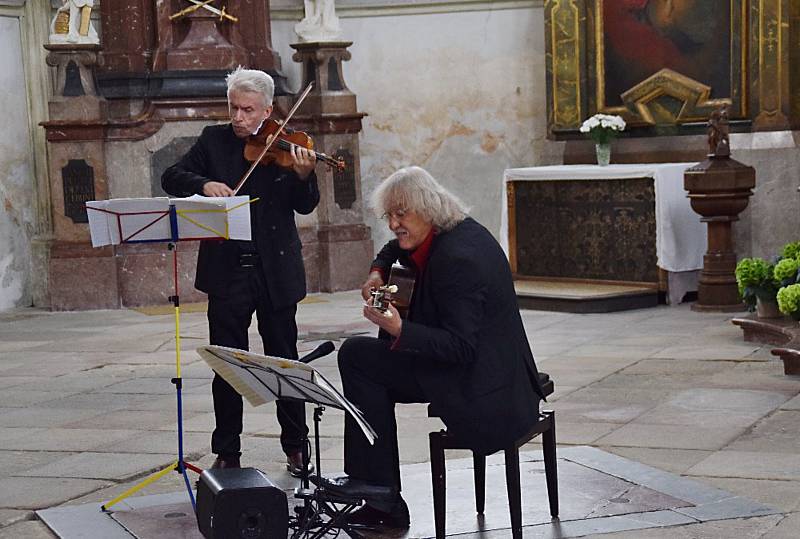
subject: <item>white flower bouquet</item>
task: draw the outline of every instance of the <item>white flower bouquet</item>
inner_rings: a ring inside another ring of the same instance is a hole
[[[580,130],[583,133],[587,133],[597,144],[608,144],[617,134],[625,129],[626,125],[625,121],[619,115],[610,115],[598,113],[589,118],[582,123]]]

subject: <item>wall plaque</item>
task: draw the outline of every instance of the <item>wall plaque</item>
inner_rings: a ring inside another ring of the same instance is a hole
[[[88,223],[88,217],[85,205],[87,201],[95,200],[94,179],[93,169],[86,161],[82,160],[69,160],[66,166],[62,168],[62,173],[64,204],[64,213],[75,223]]]
[[[346,149],[340,149],[332,156],[338,159],[341,158],[345,164],[344,170],[334,169],[333,174],[334,200],[341,209],[350,209],[357,198],[356,191],[354,163],[354,158],[352,153]]]

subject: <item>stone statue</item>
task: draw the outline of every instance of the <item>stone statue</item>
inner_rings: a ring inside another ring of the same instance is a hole
[[[334,41],[341,35],[341,29],[338,18],[335,13],[335,4],[334,0],[304,0],[305,14],[305,18],[295,25],[295,31],[301,40],[310,42],[315,41]]]
[[[708,123],[708,135],[709,155],[720,157],[726,157],[730,155],[728,114],[726,105],[718,109],[713,111]]]
[[[63,4],[57,11],[56,15],[51,23],[49,41],[54,44],[99,44],[99,38],[91,22],[90,17],[94,0],[62,0]]]

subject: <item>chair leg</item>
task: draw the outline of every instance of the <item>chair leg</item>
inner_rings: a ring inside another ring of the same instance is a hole
[[[429,435],[431,466],[432,485],[436,539],[444,539],[446,520],[445,516],[446,508],[446,476],[444,452],[442,436],[443,432],[431,432]]]
[[[485,455],[480,455],[473,452],[473,461],[474,481],[476,508],[476,512],[483,515],[485,506],[485,479],[486,459]]]
[[[542,441],[547,487],[551,516],[557,519],[559,512],[558,485],[557,470],[556,445],[556,428],[554,411],[548,411],[550,418],[551,425],[549,429],[545,431],[542,436]]]
[[[522,539],[522,533],[521,497],[520,486],[520,472],[518,448],[515,446],[505,450],[505,461],[506,479],[508,495],[512,534],[514,539]]]

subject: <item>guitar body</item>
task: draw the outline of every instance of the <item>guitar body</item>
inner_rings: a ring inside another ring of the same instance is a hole
[[[391,301],[403,319],[407,318],[414,290],[416,277],[414,272],[408,268],[398,264],[394,264],[391,269],[388,284],[397,286],[397,291],[391,294]]]

